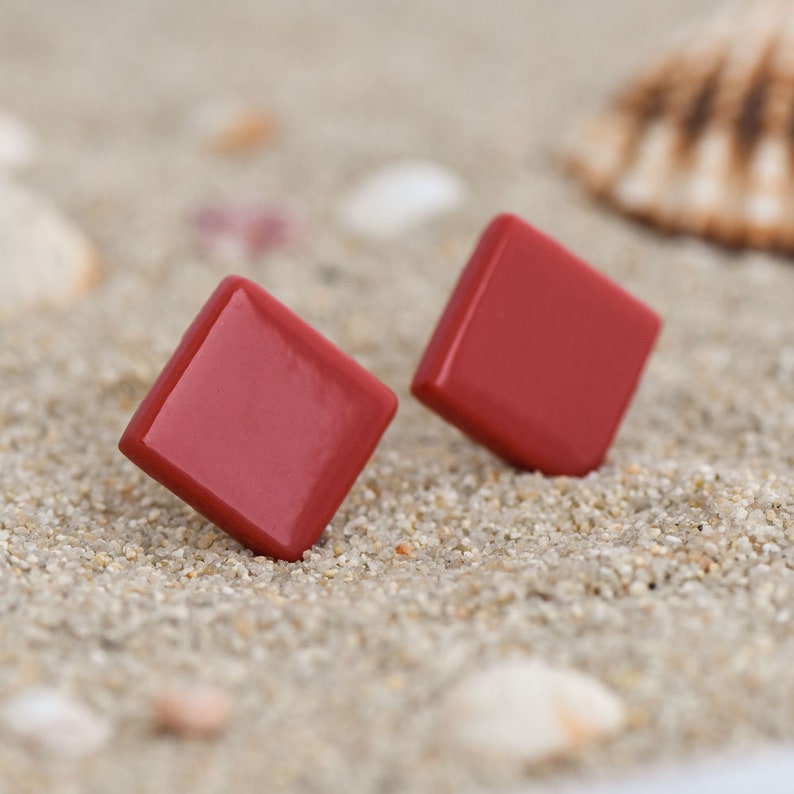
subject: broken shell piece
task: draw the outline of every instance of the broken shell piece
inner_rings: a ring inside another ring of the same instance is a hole
[[[43,686],[30,688],[10,698],[0,708],[0,724],[8,731],[41,750],[64,756],[78,757],[90,754],[100,749],[109,740],[111,733],[110,723],[87,706],[55,690]]]
[[[569,753],[592,741],[611,736],[623,728],[626,720],[625,708],[617,696],[593,677],[570,670],[553,668],[535,659],[520,659],[496,664],[463,678],[448,694],[442,712],[443,731],[460,750],[485,758],[515,763],[535,762]]]
[[[209,687],[187,687],[170,689],[159,695],[154,702],[155,723],[160,730],[184,737],[209,738],[222,732],[228,724],[231,714],[231,706],[228,696],[221,690]]]
[[[10,181],[0,179],[0,317],[8,317],[36,307],[66,305],[81,296],[97,280],[99,269],[98,260],[92,246],[83,233],[40,196]]]
[[[199,108],[193,119],[194,127],[208,148],[220,154],[246,154],[255,151],[274,139],[278,130],[277,120],[273,115],[255,106],[228,101],[206,104]]]
[[[417,161],[403,161],[386,166],[372,173],[353,189],[340,206],[338,215],[341,225],[354,234],[362,237],[377,238],[396,237],[411,229],[459,207],[465,199],[466,189],[461,179],[446,168],[433,162]]]
[[[622,777],[618,780],[584,783],[554,790],[562,794],[744,794],[748,792],[762,792],[766,794],[790,794],[794,777],[794,749],[790,744],[765,748],[760,751],[747,751],[715,758],[702,762],[648,769]],[[549,790],[545,787],[522,789],[523,794],[543,794]]]
[[[296,238],[298,224],[294,213],[285,206],[262,200],[218,200],[203,205],[193,215],[191,220],[200,244],[210,254],[229,261],[240,261],[252,258],[287,244]]]
[[[732,4],[686,37],[632,80],[608,107],[582,130],[568,154],[569,167],[591,193],[629,215],[669,232],[697,234],[727,245],[794,251],[794,35],[794,0],[755,0],[738,5]]]
[[[35,155],[35,136],[31,129],[21,120],[7,112],[0,110],[0,171],[4,170],[9,171],[20,169],[30,165]]]

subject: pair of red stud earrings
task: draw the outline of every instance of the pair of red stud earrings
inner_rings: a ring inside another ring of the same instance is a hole
[[[383,384],[256,284],[234,276],[224,279],[198,315],[123,433],[119,447],[130,460],[236,539],[258,553],[294,562],[317,541],[373,452],[397,408],[397,397]],[[420,363],[411,392],[435,412],[515,466],[555,475],[583,475],[600,465],[623,416],[661,326],[657,314],[555,242],[514,216],[502,215],[491,221],[463,272]]]

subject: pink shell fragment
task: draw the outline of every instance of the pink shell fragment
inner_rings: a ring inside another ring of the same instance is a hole
[[[154,701],[155,720],[158,727],[165,732],[185,737],[208,738],[219,734],[225,730],[230,720],[232,708],[230,700],[226,693],[214,687],[194,687],[170,688],[160,694]]]
[[[224,201],[220,200],[201,206],[193,215],[191,219],[199,243],[206,252],[230,260],[241,260],[250,259],[272,250],[282,247],[295,239],[297,230],[297,223],[294,213],[284,206],[260,200],[242,201]]]

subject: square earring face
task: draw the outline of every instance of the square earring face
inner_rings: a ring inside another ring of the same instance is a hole
[[[501,215],[490,224],[462,274],[423,357],[412,384],[412,394],[444,418],[514,465],[555,475],[584,475],[601,464],[632,396],[662,323],[653,311],[551,239],[511,215]]]
[[[252,281],[230,276],[220,284],[182,339],[180,345],[131,420],[118,446],[130,460],[236,539],[257,552],[293,562],[315,543],[347,494],[395,412],[398,400],[389,389]]]

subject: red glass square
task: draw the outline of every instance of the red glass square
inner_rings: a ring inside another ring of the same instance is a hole
[[[220,284],[196,318],[124,432],[118,447],[128,458],[218,526],[256,552],[293,562],[315,543],[349,491],[397,409],[397,399],[389,389],[256,284],[238,277],[228,277]]]
[[[461,276],[419,366],[412,385],[412,394],[441,416],[514,465],[555,475],[582,475],[601,465],[631,398],[661,326],[660,318],[648,307],[548,237],[511,215],[500,215],[489,225]]]

